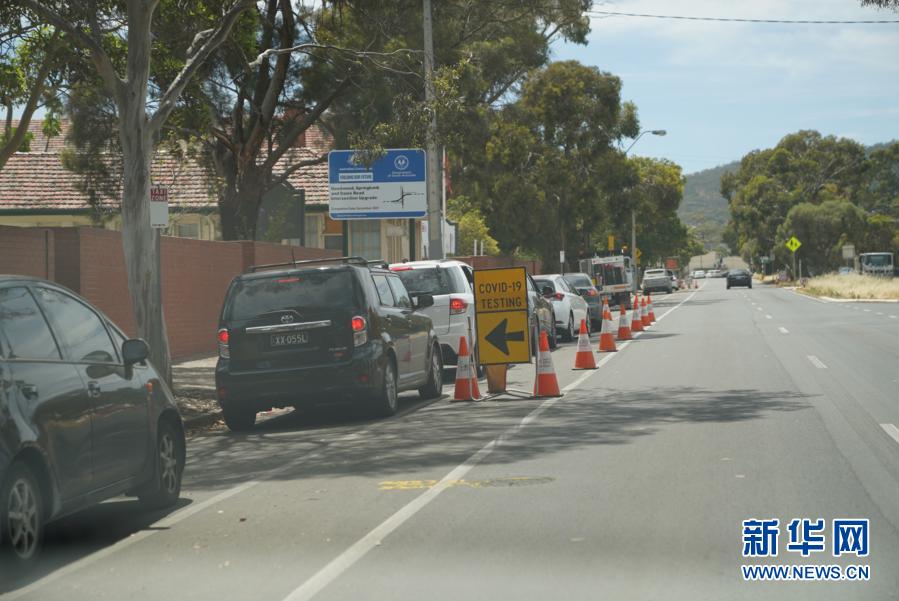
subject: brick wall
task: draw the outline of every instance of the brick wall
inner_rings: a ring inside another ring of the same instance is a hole
[[[55,275],[55,250],[53,233],[47,228],[24,228],[0,226],[0,274],[12,274],[25,275],[53,279]]]
[[[337,252],[246,241],[236,242],[215,242],[169,237],[162,237],[163,307],[172,355],[175,359],[214,352],[218,315],[228,286],[233,277],[245,271],[250,265],[288,261],[294,256],[297,260],[340,256]],[[45,277],[68,287],[95,304],[129,335],[137,334],[128,290],[120,232],[94,228],[21,228],[0,226],[0,272]]]

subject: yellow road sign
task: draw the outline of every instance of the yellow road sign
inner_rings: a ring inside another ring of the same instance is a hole
[[[528,322],[528,315],[526,311],[503,311],[497,312],[476,313],[479,360],[481,364],[488,365],[530,362],[530,346]]]
[[[636,249],[635,250],[635,259],[638,260],[641,258],[642,254],[641,250],[638,248]]]
[[[793,235],[785,244],[788,249],[792,252],[795,253],[801,245],[801,242]]]
[[[607,247],[609,251],[613,251],[615,248],[615,236],[613,235],[608,235],[608,241]]]
[[[526,272],[524,267],[507,268],[480,270],[475,270],[474,276],[475,307],[477,312],[498,311],[527,310],[527,297]]]

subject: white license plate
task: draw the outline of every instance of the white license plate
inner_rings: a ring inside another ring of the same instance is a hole
[[[270,335],[270,347],[281,347],[299,345],[308,343],[308,333],[304,332],[299,332],[290,334],[274,335]]]

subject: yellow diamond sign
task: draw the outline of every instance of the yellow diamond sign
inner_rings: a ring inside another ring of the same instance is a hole
[[[793,235],[785,244],[791,252],[795,253],[801,245],[801,242]]]

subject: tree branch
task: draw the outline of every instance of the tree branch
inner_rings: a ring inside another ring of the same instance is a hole
[[[189,54],[184,66],[172,82],[159,102],[159,106],[149,122],[151,132],[157,132],[174,109],[178,98],[193,76],[209,56],[228,36],[232,27],[242,12],[256,4],[251,0],[237,0],[225,14],[215,29],[210,34],[208,30],[198,33],[190,47],[196,48],[194,53]],[[199,39],[205,39],[201,45],[197,46]]]
[[[45,82],[49,75],[53,61],[51,49],[48,48],[27,101],[24,107],[15,132],[0,150],[0,170],[21,145],[28,131],[30,121],[45,87]],[[58,37],[58,31],[53,34],[51,43]]]
[[[326,153],[315,158],[298,162],[283,171],[271,184],[270,188],[273,188],[287,181],[291,175],[300,169],[306,167],[324,163],[328,160],[328,154]]]

